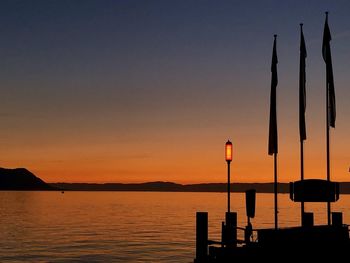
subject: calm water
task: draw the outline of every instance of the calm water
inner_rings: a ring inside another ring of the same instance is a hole
[[[209,238],[219,240],[221,223],[224,217],[226,206],[226,195],[222,193],[180,193],[136,192],[66,192],[62,194],[58,192],[0,192],[0,261],[63,262],[70,261],[107,262],[192,262],[194,256],[195,236],[195,211],[209,211]],[[252,221],[254,228],[273,226],[273,194],[258,194],[256,217]],[[288,195],[282,194],[278,196],[280,205],[279,214],[280,226],[291,226],[299,224],[299,205],[291,202]],[[232,210],[238,212],[239,226],[245,226],[245,207],[243,194],[231,194]],[[343,195],[338,203],[332,206],[334,211],[342,211],[344,215],[344,223],[350,223],[350,195]],[[307,205],[305,210],[315,212],[315,224],[326,224],[325,210],[326,205]]]

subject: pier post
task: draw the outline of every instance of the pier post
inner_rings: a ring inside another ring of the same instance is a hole
[[[340,212],[332,212],[332,226],[341,227],[343,226],[343,220],[342,213]]]
[[[208,252],[208,213],[206,212],[197,212],[196,215],[196,257],[195,262],[204,262],[207,260]]]
[[[302,226],[305,227],[313,227],[314,225],[314,216],[312,212],[304,212],[302,216]]]
[[[225,226],[226,234],[225,236],[226,238],[225,242],[227,246],[236,246],[237,244],[237,214],[236,212],[232,212],[228,213],[227,211],[226,216],[226,228]]]

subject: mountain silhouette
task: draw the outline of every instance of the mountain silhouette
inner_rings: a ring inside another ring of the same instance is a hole
[[[51,186],[59,189],[71,191],[147,191],[180,192],[227,192],[227,183],[210,183],[188,184],[180,184],[172,182],[155,181],[157,182],[133,183],[66,183],[62,182],[58,183],[50,183]],[[274,193],[273,183],[231,183],[231,192],[244,192],[249,189],[255,189],[259,193]],[[350,182],[340,182],[340,193],[345,194],[350,194]],[[289,183],[278,183],[278,193],[289,193]]]
[[[227,183],[211,183],[189,184],[180,184],[172,182],[155,181],[157,182],[133,183],[105,183],[101,184],[97,183],[51,183],[52,186],[63,190],[84,191],[153,191],[176,192],[227,192]],[[231,192],[243,192],[247,190],[253,188],[262,193],[269,193],[273,192],[273,183],[232,183],[231,186]],[[289,183],[279,183],[279,192],[284,193],[289,192]]]
[[[42,180],[26,169],[24,168],[6,169],[8,168],[0,168],[0,190],[57,190],[54,187],[46,183]]]

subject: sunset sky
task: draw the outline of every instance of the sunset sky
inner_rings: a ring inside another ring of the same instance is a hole
[[[336,128],[331,130],[331,176],[333,180],[350,181],[350,84],[350,1],[295,0],[251,1],[177,1],[100,1],[16,1],[0,1],[0,83],[1,91],[0,166],[9,168],[26,167],[47,182],[123,182],[170,181],[182,183],[226,182],[226,164],[224,158],[224,145],[229,138],[233,143],[233,154],[231,181],[236,182],[273,182],[273,158],[267,154],[269,105],[273,35],[277,33],[278,72],[277,101],[279,140],[279,181],[286,182],[299,179],[298,77],[299,69],[299,23],[303,22],[307,53],[306,85],[307,93],[307,139],[305,143],[305,178],[326,178],[325,109],[325,66],[321,52],[325,11],[329,11],[329,24],[332,36],[331,46],[335,84],[337,113]]]

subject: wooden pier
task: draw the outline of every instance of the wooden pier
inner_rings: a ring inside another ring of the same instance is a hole
[[[197,212],[196,219],[196,254],[195,263],[210,263],[239,262],[257,260],[262,261],[267,260],[277,262],[277,259],[287,260],[299,260],[330,259],[335,260],[346,259],[350,250],[350,242],[348,225],[343,224],[343,215],[339,212],[332,212],[331,217],[332,225],[314,225],[314,220],[313,213],[309,212],[303,214],[301,226],[296,227],[259,229],[252,229],[249,217],[254,216],[255,204],[255,194],[246,194],[247,214],[247,226],[244,228],[237,226],[237,213],[234,212],[226,213],[225,220],[222,225],[221,241],[216,241],[210,240],[208,236],[208,212]],[[339,197],[339,190],[338,183],[316,180],[303,180],[304,184],[299,181],[291,185],[291,199],[297,198],[296,202],[327,202],[330,200],[336,201]],[[237,239],[237,230],[244,231],[244,240]],[[319,195],[320,192],[316,190],[316,186],[326,189],[329,188],[328,192],[323,191],[323,195]],[[307,187],[308,191],[308,196],[303,196],[297,191],[305,191]],[[257,233],[254,241],[251,237],[253,231]],[[314,191],[314,195],[310,194]]]

